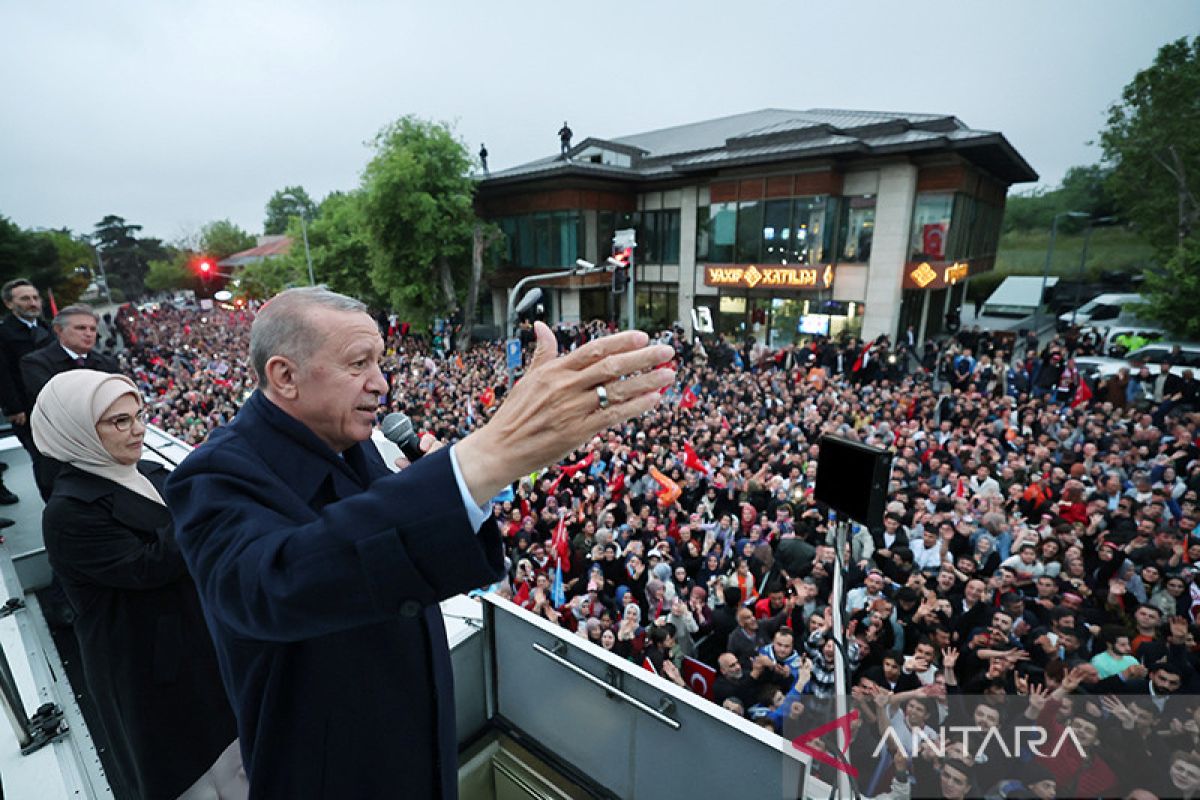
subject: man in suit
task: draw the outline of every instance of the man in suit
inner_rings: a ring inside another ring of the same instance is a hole
[[[541,322],[534,327],[538,345],[529,368],[487,425],[448,448],[439,449],[431,434],[422,438],[423,458],[393,475],[370,442],[380,396],[389,390],[379,366],[385,348],[377,326],[360,302],[317,287],[286,290],[262,307],[252,326],[250,352],[259,387],[234,419],[186,458],[168,480],[165,496],[174,515],[179,545],[197,585],[237,722],[251,798],[456,797],[456,759],[451,665],[438,601],[496,580],[504,569],[500,535],[488,504],[505,486],[541,465],[555,463],[599,431],[655,407],[674,371],[654,368],[671,358],[670,346],[649,346],[645,333],[630,332],[603,337],[557,359],[554,334]]]
[[[83,304],[64,307],[52,321],[53,339],[44,346],[25,355],[20,360],[20,371],[30,410],[40,391],[52,377],[66,371],[83,368],[115,374],[120,372],[116,358],[94,349],[97,341],[99,319],[91,307]],[[60,464],[39,455],[34,462],[35,477],[40,494],[45,501],[49,498]]]
[[[12,425],[14,434],[29,454],[35,471],[40,457],[33,443],[27,416],[32,408],[32,398],[27,394],[19,363],[25,355],[50,343],[54,339],[49,326],[41,317],[42,305],[39,291],[27,279],[17,278],[6,283],[0,290],[0,296],[11,313],[0,320],[0,406]],[[18,501],[0,482],[0,503],[8,504]],[[0,527],[6,527],[0,520]]]

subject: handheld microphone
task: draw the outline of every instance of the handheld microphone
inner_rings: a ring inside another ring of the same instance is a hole
[[[408,416],[399,412],[394,412],[385,416],[381,424],[381,429],[384,436],[399,447],[404,455],[411,463],[421,458],[424,454],[419,445],[419,439]]]

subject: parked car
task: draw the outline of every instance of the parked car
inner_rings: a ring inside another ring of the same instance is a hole
[[[1171,341],[1163,340],[1143,347],[1126,355],[1125,360],[1131,362],[1158,364],[1168,360],[1175,349],[1179,350],[1174,367],[1200,368],[1200,343]]]
[[[1145,298],[1141,294],[1123,293],[1108,293],[1100,295],[1073,311],[1066,311],[1057,317],[1057,328],[1061,331],[1069,329],[1072,325],[1083,326],[1088,325],[1097,326],[1097,323],[1105,323],[1104,328],[1119,320],[1130,324],[1136,319],[1131,308],[1145,302]]]

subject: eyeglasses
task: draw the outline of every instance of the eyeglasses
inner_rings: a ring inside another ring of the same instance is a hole
[[[144,410],[139,410],[136,414],[132,415],[126,414],[121,414],[105,419],[99,421],[109,424],[118,431],[123,432],[129,431],[133,426],[135,422],[144,427],[146,426],[146,414]]]

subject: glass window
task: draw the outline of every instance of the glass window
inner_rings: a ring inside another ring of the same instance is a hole
[[[735,259],[736,263],[753,263],[760,261],[760,247],[762,236],[763,210],[763,204],[757,201],[739,203],[737,217]]]
[[[801,197],[794,200],[792,239],[792,260],[797,263],[818,264],[823,260],[825,249],[826,227],[824,223],[827,204],[825,197]]]
[[[533,219],[532,215],[523,215],[517,218],[518,240],[519,246],[518,265],[522,267],[532,267],[536,265],[536,252]]]
[[[535,247],[535,257],[532,266],[544,267],[551,264],[551,243],[552,239],[551,226],[551,215],[547,213],[541,213],[533,215],[533,224]]]
[[[792,199],[766,201],[764,205],[761,251],[763,262],[786,264],[796,262],[792,247]]]
[[[669,328],[678,318],[678,296],[676,287],[651,285],[637,285],[635,299],[637,327],[650,332],[657,332]]]
[[[696,261],[701,262],[708,261],[710,257],[711,234],[712,228],[710,216],[710,210],[708,206],[699,206],[697,210],[696,231]]]
[[[612,254],[612,240],[616,227],[616,213],[609,211],[600,211],[597,218],[598,230],[597,243],[598,251],[591,260],[597,264],[604,264],[606,259]]]
[[[519,247],[517,219],[513,217],[504,217],[497,220],[496,224],[504,234],[505,238],[503,245],[499,248],[499,263],[503,266],[519,265]]]
[[[734,245],[736,236],[737,204],[732,202],[712,205],[710,211],[711,238],[710,255],[711,261],[717,263],[734,263]]]
[[[947,258],[947,239],[949,232],[953,202],[953,194],[931,194],[923,193],[917,195],[914,212],[911,239],[912,260],[943,260]]]
[[[681,212],[678,208],[661,211],[660,222],[660,244],[661,264],[680,264],[681,234]]]
[[[843,206],[841,230],[839,235],[840,247],[840,260],[857,263],[865,263],[869,261],[872,241],[875,209],[875,197],[850,197],[845,199]]]
[[[636,262],[642,264],[661,264],[661,254],[658,241],[659,231],[659,212],[657,211],[641,212],[637,235],[637,248],[635,254]]]

